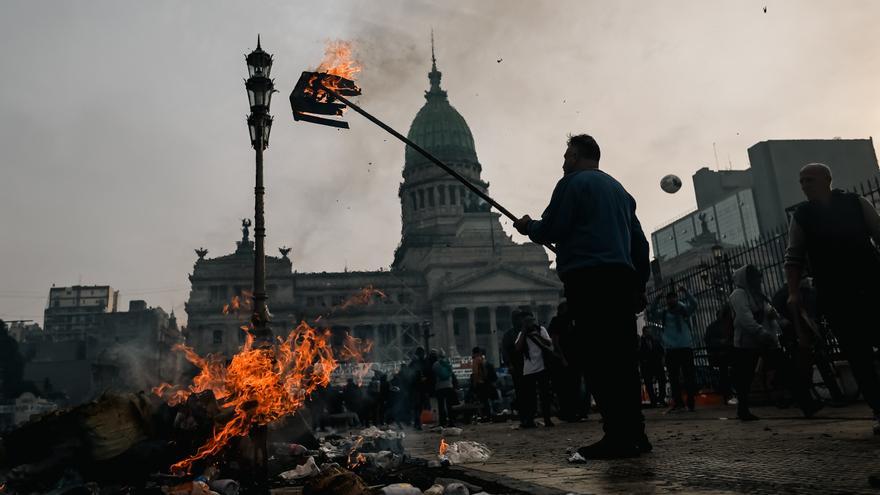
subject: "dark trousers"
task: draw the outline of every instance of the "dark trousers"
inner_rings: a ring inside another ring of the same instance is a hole
[[[533,420],[537,409],[537,399],[540,394],[541,413],[546,422],[551,419],[550,408],[552,399],[550,388],[549,372],[546,369],[540,372],[521,376],[522,401],[520,399],[520,414],[521,422],[527,423]]]
[[[826,290],[821,287],[819,293],[820,303],[843,354],[849,362],[854,377],[865,400],[876,414],[880,414],[880,380],[875,369],[873,348],[878,338],[875,306],[880,295],[874,291],[865,291]]]
[[[573,317],[573,350],[569,364],[585,370],[590,389],[603,419],[603,427],[606,437],[615,441],[630,442],[637,441],[644,433],[644,417],[641,411],[641,388],[638,364],[638,339],[635,314],[636,286],[634,282],[634,272],[626,266],[606,266],[573,270],[562,275],[566,298]]]
[[[662,362],[650,361],[644,361],[640,363],[641,375],[650,400],[651,404],[656,404],[659,402],[665,402],[666,398],[666,377]],[[658,387],[655,391],[655,382]]]
[[[731,369],[734,364],[733,348],[724,348],[709,352],[709,364],[718,369],[718,391],[726,401],[732,397],[732,378]]]
[[[439,422],[440,426],[449,426],[453,424],[453,418],[452,405],[454,398],[455,390],[451,388],[444,389],[440,389],[436,391],[436,396],[438,404]]]
[[[668,371],[672,398],[676,407],[681,407],[684,405],[682,399],[682,377],[684,382],[685,391],[687,395],[687,407],[692,410],[695,404],[696,382],[693,350],[689,348],[682,349],[668,349],[666,352],[666,366]]]
[[[755,375],[755,371],[760,355],[760,350],[756,349],[746,349],[736,348],[734,354],[735,358],[734,372],[735,384],[737,395],[737,412],[741,415],[749,412],[750,406],[750,396],[752,385]]]
[[[580,367],[559,365],[552,373],[551,383],[558,402],[560,418],[570,420],[579,417],[588,417],[590,409],[590,397],[589,384],[585,381],[584,369]]]

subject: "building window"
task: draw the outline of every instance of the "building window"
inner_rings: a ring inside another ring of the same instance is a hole
[[[210,299],[213,301],[220,301],[226,299],[226,288],[223,286],[210,286]]]
[[[214,330],[213,333],[213,344],[222,344],[223,340],[223,331],[221,330]]]
[[[412,208],[414,209],[418,209],[416,194],[415,192],[411,192],[410,194],[412,202]]]
[[[429,207],[435,207],[434,188],[432,187],[428,189],[428,203]]]
[[[451,185],[447,186],[448,188],[449,200],[449,204],[452,205],[456,205],[456,203],[455,186]]]
[[[441,206],[445,206],[446,202],[446,190],[445,186],[440,186],[438,187],[439,205]]]
[[[419,189],[421,190],[418,190],[419,200],[419,208],[424,208],[425,206],[425,192],[423,189]]]

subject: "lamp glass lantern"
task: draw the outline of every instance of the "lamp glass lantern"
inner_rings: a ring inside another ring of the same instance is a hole
[[[258,146],[257,139],[258,135],[261,135],[262,139],[262,144],[264,149],[268,147],[269,139],[273,117],[266,115],[252,114],[248,119],[248,125],[252,146],[256,148]]]
[[[265,76],[256,75],[247,79],[245,83],[248,95],[250,107],[253,109],[257,107],[263,107],[267,112],[269,109],[272,95],[275,91],[273,81]]]
[[[272,64],[272,55],[271,55],[261,49],[258,39],[258,45],[256,49],[245,57],[248,68],[249,77],[260,75],[269,78]]]

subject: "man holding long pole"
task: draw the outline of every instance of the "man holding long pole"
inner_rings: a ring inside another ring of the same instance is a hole
[[[557,245],[556,268],[564,287],[574,324],[573,340],[580,354],[569,364],[586,368],[593,394],[603,418],[604,437],[599,442],[577,449],[584,459],[611,459],[633,457],[652,449],[645,432],[641,403],[637,348],[636,314],[646,307],[645,286],[650,274],[648,244],[635,213],[636,202],[618,181],[599,169],[600,148],[590,135],[577,135],[569,138],[564,156],[563,177],[557,184],[541,220],[533,220],[527,215],[514,222],[515,228],[536,243]]]

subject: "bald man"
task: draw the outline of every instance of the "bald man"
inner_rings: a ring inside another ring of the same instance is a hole
[[[880,380],[874,367],[873,346],[877,343],[880,324],[875,307],[880,300],[880,259],[875,244],[880,246],[880,217],[872,205],[864,197],[837,189],[832,190],[832,175],[829,166],[819,163],[810,163],[800,170],[800,185],[808,201],[797,206],[789,228],[789,243],[785,258],[785,269],[789,295],[789,304],[796,315],[800,313],[800,283],[807,259],[817,290],[820,309],[827,318],[865,399],[874,412],[874,434],[880,435]],[[799,331],[801,351],[808,352],[809,338]]]

